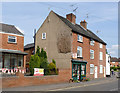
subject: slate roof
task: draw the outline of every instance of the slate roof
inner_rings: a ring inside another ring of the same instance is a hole
[[[11,33],[19,35],[25,35],[19,31],[14,25],[11,25],[0,23],[0,32],[3,31],[1,32]]]
[[[94,40],[106,45],[106,43],[96,35],[91,31],[87,29],[88,30],[84,29],[81,25],[71,23],[70,21],[63,17],[55,13],[65,24],[71,28],[73,32],[80,34]]]
[[[26,50],[30,48],[34,48],[34,43],[29,43],[31,44],[28,44],[24,46],[24,50]]]
[[[120,57],[119,59],[115,57],[111,57],[110,60],[112,62],[120,62]]]

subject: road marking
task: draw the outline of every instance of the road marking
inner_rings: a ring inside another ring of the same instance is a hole
[[[94,83],[86,85],[87,84],[78,86],[73,86],[65,88],[56,89],[52,90],[47,90],[50,91],[57,91],[70,89],[77,88],[90,86],[102,84],[107,83],[109,83],[117,80],[110,80],[112,81],[107,80],[109,81],[98,83]]]

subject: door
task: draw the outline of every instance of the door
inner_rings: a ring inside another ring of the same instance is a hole
[[[97,78],[97,66],[95,66],[95,71],[94,78]]]

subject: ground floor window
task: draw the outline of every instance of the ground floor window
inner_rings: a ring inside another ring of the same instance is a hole
[[[2,54],[2,57],[0,59],[0,65],[2,68],[13,69],[19,67],[23,67],[23,58],[24,56],[23,55],[13,54],[4,54],[6,53]]]

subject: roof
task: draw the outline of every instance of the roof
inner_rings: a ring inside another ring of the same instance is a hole
[[[78,24],[74,24],[70,22],[70,21],[63,17],[55,13],[65,24],[71,28],[73,32],[78,33],[89,38],[99,42],[106,45],[106,43],[96,35],[91,31],[87,29],[87,30],[82,27],[82,26]]]
[[[16,54],[27,55],[27,53],[21,51],[15,50],[4,49],[0,49],[0,52],[5,53],[12,53]]]
[[[24,50],[26,50],[30,48],[34,48],[34,43],[29,43],[31,44],[28,44],[24,46]]]
[[[110,60],[110,62],[120,62],[120,57],[119,59],[115,57],[111,57]]]
[[[11,33],[19,35],[23,35],[25,34],[21,33],[19,29],[13,25],[11,25],[0,23],[0,31],[7,33]]]

